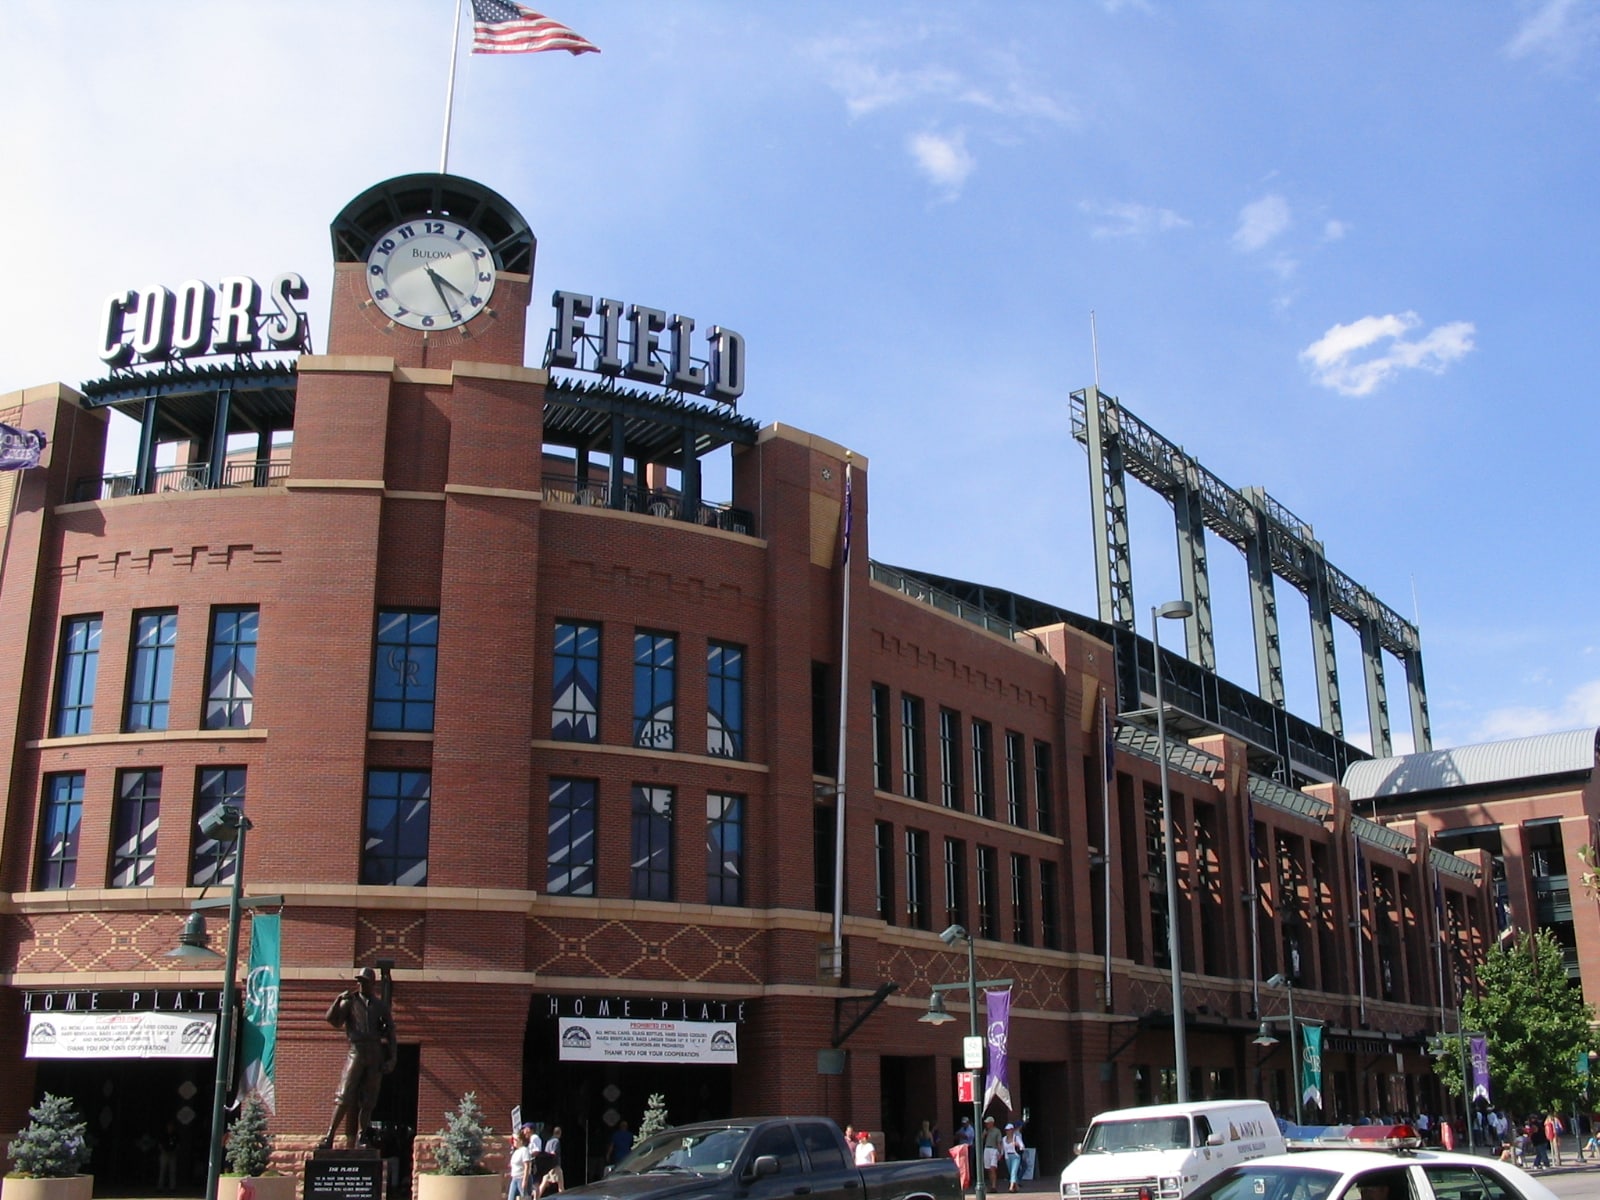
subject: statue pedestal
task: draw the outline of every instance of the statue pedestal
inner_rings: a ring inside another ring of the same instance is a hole
[[[366,1148],[343,1150],[316,1150],[305,1163],[303,1200],[385,1200],[384,1162],[379,1150]]]

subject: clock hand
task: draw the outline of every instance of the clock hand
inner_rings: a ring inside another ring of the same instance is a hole
[[[435,274],[436,282],[448,288],[464,299],[466,298],[466,293],[463,291],[449,279],[441,275]]]
[[[436,291],[447,310],[452,309],[453,305],[444,291],[444,285],[449,283],[429,265],[425,265],[424,269],[434,286]]]

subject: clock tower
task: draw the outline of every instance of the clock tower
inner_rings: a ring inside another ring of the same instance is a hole
[[[449,368],[456,360],[522,366],[536,241],[523,217],[507,200],[481,184],[449,174],[414,174],[379,183],[351,201],[331,224],[335,266],[327,354],[393,358],[398,367]]]

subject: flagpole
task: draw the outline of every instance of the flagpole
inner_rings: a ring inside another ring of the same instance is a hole
[[[1244,816],[1246,825],[1246,842],[1248,866],[1252,972],[1252,1010],[1255,1015],[1260,1015],[1260,987],[1261,977],[1259,920],[1260,916],[1259,885],[1257,870],[1257,847],[1252,797],[1246,779]]]
[[[448,174],[448,153],[450,137],[456,67],[463,0],[457,0],[452,35],[450,65],[449,69],[441,151],[440,174]]]
[[[1350,828],[1354,849],[1353,861],[1354,865],[1355,900],[1354,909],[1355,946],[1358,972],[1359,1015],[1362,1025],[1366,1024],[1365,957],[1363,940],[1364,926],[1364,907],[1362,899],[1362,854],[1359,835],[1354,824],[1355,816],[1352,812]]]
[[[1112,901],[1111,874],[1111,813],[1110,792],[1114,769],[1112,754],[1114,738],[1106,695],[1102,689],[1101,702],[1102,734],[1104,763],[1102,773],[1102,823],[1104,950],[1104,1010],[1111,1011],[1113,1004],[1113,965],[1111,905]]]
[[[850,545],[852,514],[852,470],[851,453],[846,451],[844,480],[844,511],[842,517],[842,550],[841,561],[843,572],[841,618],[841,638],[838,710],[838,737],[835,782],[835,843],[832,963],[834,976],[842,979],[842,928],[845,869],[845,838],[847,717],[850,635],[851,582]]]

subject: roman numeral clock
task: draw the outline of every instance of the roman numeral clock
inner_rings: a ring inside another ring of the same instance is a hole
[[[463,339],[485,337],[495,344],[514,341],[514,355],[507,360],[502,353],[483,354],[490,346],[476,346],[472,357],[519,362],[536,242],[525,220],[509,202],[487,187],[464,178],[436,173],[396,177],[367,190],[346,206],[331,227],[337,277],[329,346],[332,353],[387,353],[402,361],[437,361],[442,346],[429,353],[429,340],[447,337],[458,346]],[[354,323],[352,309],[366,319]],[[421,359],[406,350],[414,345]]]

